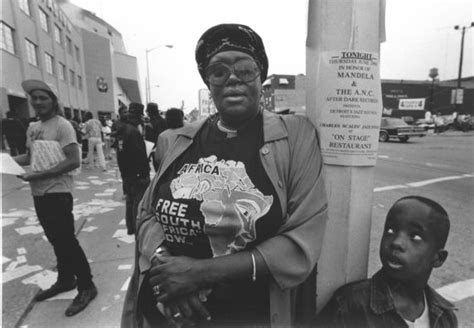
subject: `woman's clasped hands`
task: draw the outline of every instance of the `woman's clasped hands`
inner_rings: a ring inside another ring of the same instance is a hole
[[[204,281],[202,269],[205,261],[182,256],[157,255],[153,258],[149,276],[149,282],[152,287],[158,310],[163,314],[170,324],[176,327],[189,327],[194,326],[197,321],[206,320],[210,320],[211,316],[203,303],[207,300],[207,296],[210,292]]]

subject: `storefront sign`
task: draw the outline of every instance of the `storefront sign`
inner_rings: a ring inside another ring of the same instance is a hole
[[[356,166],[373,166],[376,162],[382,106],[381,86],[379,72],[379,57],[377,53],[361,51],[343,51],[330,51],[321,53],[317,86],[321,94],[316,105],[317,110],[321,112],[318,128],[321,140],[321,149],[325,163],[337,165]]]
[[[106,78],[101,77],[97,77],[97,87],[99,92],[101,92],[106,93],[108,90],[108,85],[105,79]]]
[[[452,89],[451,92],[451,104],[463,104],[464,89],[460,88],[458,89]]]
[[[402,110],[424,110],[425,106],[425,98],[415,98],[417,99],[412,98],[409,98],[405,99],[399,99],[399,109]]]

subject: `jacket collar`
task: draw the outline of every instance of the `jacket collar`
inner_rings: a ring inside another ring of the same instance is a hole
[[[370,306],[374,313],[381,314],[392,310],[396,310],[393,299],[384,275],[383,271],[379,270],[372,278],[370,281]],[[445,310],[454,310],[454,305],[449,302],[427,285],[425,289],[425,293],[429,307],[430,316],[440,317]]]
[[[263,118],[264,140],[265,143],[289,137],[281,116],[263,109]],[[179,136],[183,136],[192,140],[208,119],[204,119],[199,121],[188,124],[176,131]]]

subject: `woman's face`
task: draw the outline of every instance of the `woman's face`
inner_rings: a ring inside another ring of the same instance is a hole
[[[259,110],[259,105],[262,87],[260,76],[249,82],[244,82],[232,71],[228,78],[223,84],[218,86],[210,83],[209,87],[216,107],[225,125],[232,127],[238,127],[255,117]],[[238,62],[247,61],[255,61],[252,57],[245,53],[237,51],[226,51],[217,54],[212,57],[207,67],[221,62],[231,67]]]

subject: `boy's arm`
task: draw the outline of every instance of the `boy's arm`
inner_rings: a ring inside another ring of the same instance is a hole
[[[80,166],[80,158],[78,145],[75,143],[71,143],[63,148],[66,159],[50,169],[38,172],[33,172],[24,174],[19,177],[26,181],[50,178],[66,173]]]

